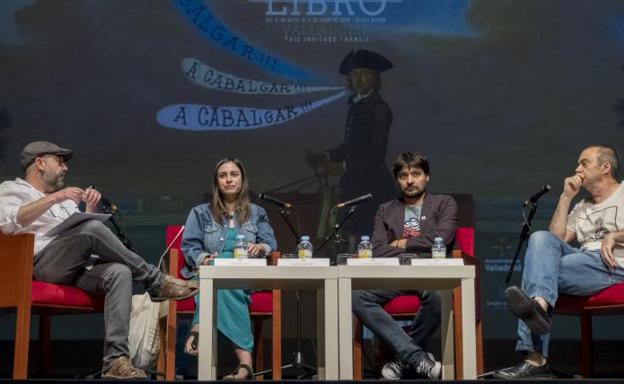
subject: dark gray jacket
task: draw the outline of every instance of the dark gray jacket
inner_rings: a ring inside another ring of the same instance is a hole
[[[426,193],[421,211],[420,226],[421,235],[407,239],[407,246],[406,250],[388,245],[393,241],[402,238],[405,213],[405,205],[402,199],[396,199],[379,206],[375,218],[372,240],[374,257],[396,257],[401,253],[409,253],[430,252],[435,237],[442,237],[448,249],[452,249],[455,233],[458,227],[458,210],[456,202],[450,195],[431,195]]]

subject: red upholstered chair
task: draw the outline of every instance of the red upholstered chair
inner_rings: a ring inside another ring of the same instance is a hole
[[[581,374],[585,377],[591,377],[593,374],[593,353],[592,316],[616,315],[620,315],[624,314],[624,283],[618,283],[591,296],[582,296],[560,295],[557,301],[555,309],[555,313],[565,315],[569,315],[580,316],[581,326],[581,346],[580,350],[581,358]]]
[[[476,332],[477,340],[476,344],[477,368],[477,374],[483,373],[482,323],[480,314],[478,261],[474,256],[474,205],[471,195],[463,194],[452,194],[458,203],[459,213],[459,227],[455,235],[455,242],[456,248],[452,252],[452,257],[457,258],[464,257],[467,263],[475,263],[477,270],[477,280],[475,285],[476,293]],[[397,319],[413,319],[420,307],[420,301],[417,295],[406,295],[395,298],[384,305],[384,310]],[[453,294],[453,303],[455,338],[455,377],[460,380],[463,376],[462,351],[461,330],[461,289],[455,288]],[[355,327],[353,354],[354,380],[362,380],[362,324],[354,315]]]
[[[103,312],[104,296],[96,295],[90,295],[76,287],[53,284],[33,280],[34,234],[6,235],[0,234],[0,299],[0,308],[16,310],[15,350],[14,354],[13,379],[27,380],[30,336],[30,322],[32,313],[39,314],[40,365],[44,372],[48,372],[51,365],[50,356],[50,317],[54,315]]]
[[[271,291],[262,291],[254,292],[251,296],[250,312],[254,335],[254,370],[258,372],[263,370],[264,350],[262,335],[263,320],[272,318],[272,380],[281,380],[281,290],[276,289]],[[170,302],[168,315],[166,321],[166,331],[161,333],[164,337],[164,353],[159,360],[159,372],[164,367],[166,381],[175,380],[175,366],[177,318],[178,314],[194,315],[195,305],[193,297],[185,300],[176,302]],[[185,262],[184,257],[180,249],[182,235],[176,237],[180,232],[182,226],[167,226],[166,237],[168,246],[173,242],[170,252],[169,269],[170,273],[182,278],[180,271]],[[271,256],[270,264],[276,264],[280,253],[274,252]]]

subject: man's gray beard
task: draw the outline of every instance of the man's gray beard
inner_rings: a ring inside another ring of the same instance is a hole
[[[51,190],[52,192],[56,192],[64,187],[64,180],[65,176],[64,174],[60,174],[53,178],[51,178],[47,175],[45,173],[42,175],[42,179]]]

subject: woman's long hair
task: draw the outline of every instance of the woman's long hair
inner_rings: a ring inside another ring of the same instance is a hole
[[[229,213],[225,205],[224,197],[219,189],[218,178],[218,171],[221,166],[226,163],[231,162],[237,166],[241,173],[241,189],[235,201],[234,207],[238,218],[238,223],[241,224],[245,223],[250,219],[251,213],[251,208],[249,194],[249,186],[245,169],[241,161],[236,158],[223,158],[216,164],[213,179],[213,194],[211,207],[211,211],[214,217],[221,220],[221,224],[226,222]]]

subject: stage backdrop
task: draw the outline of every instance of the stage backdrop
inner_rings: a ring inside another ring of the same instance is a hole
[[[305,155],[334,149],[346,142],[347,115],[352,92],[338,66],[350,52],[362,49],[384,56],[393,66],[381,73],[380,97],[394,116],[381,142],[370,142],[370,156],[380,151],[388,167],[399,152],[416,149],[428,154],[432,169],[430,191],[471,193],[476,201],[476,255],[483,261],[485,332],[487,338],[514,338],[515,324],[502,305],[504,279],[521,227],[521,202],[548,182],[554,189],[542,199],[533,228],[545,229],[565,177],[572,174],[580,149],[591,143],[607,143],[622,151],[624,101],[624,2],[617,0],[288,0],[105,0],[2,0],[0,6],[0,178],[7,179],[20,175],[19,152],[29,140],[49,140],[76,151],[70,164],[69,185],[94,185],[117,203],[124,214],[130,237],[141,253],[154,262],[164,245],[164,225],[183,222],[189,209],[209,191],[214,164],[224,156],[238,156],[246,165],[254,192],[273,192],[302,201],[301,226],[317,241],[325,232],[326,208],[334,202],[370,192],[365,185],[348,197],[339,189],[340,165],[329,170],[311,167]],[[576,323],[558,319],[554,337],[576,337]],[[280,216],[271,208],[271,219],[280,229],[285,251],[293,243]],[[596,326],[595,337],[622,337],[621,327]],[[83,333],[66,331],[65,337],[79,337]]]

